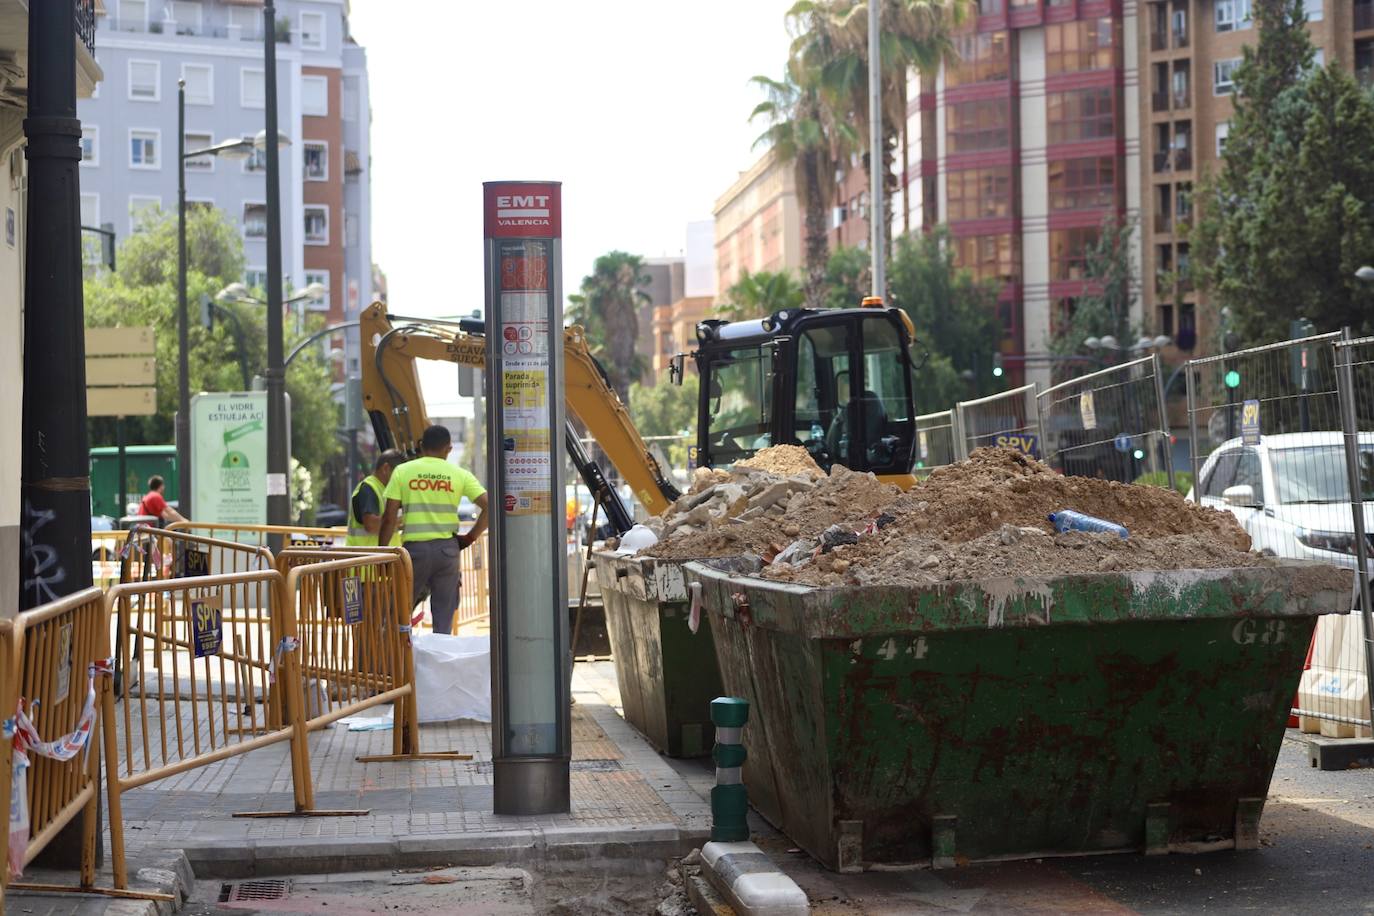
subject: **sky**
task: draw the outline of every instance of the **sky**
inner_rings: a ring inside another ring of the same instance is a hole
[[[563,182],[563,272],[565,292],[574,292],[598,255],[617,248],[650,257],[681,255],[688,221],[709,218],[714,201],[760,154],[752,145],[764,126],[747,120],[762,94],[749,80],[756,74],[780,76],[790,42],[783,16],[793,0],[519,0],[404,0],[351,0],[351,31],[368,52],[372,117],[372,256],[388,277],[389,309],[398,314],[429,316],[465,314],[483,305],[481,182],[492,180],[554,180]],[[427,401],[436,406],[452,397],[454,372],[434,365],[421,372]]]

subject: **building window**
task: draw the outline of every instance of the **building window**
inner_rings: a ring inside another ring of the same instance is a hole
[[[990,32],[958,35],[954,37],[955,50],[959,61],[957,65],[945,68],[945,87],[1008,79],[1011,75],[1008,31]]]
[[[201,33],[203,22],[203,9],[200,0],[171,0],[167,9],[167,14],[176,24],[176,35],[197,35]]]
[[[265,171],[266,167],[266,151],[255,147],[243,161],[243,172],[256,172]]]
[[[327,206],[309,205],[304,208],[304,231],[306,244],[323,245],[329,244],[329,211]]]
[[[1230,94],[1234,89],[1234,75],[1241,63],[1241,58],[1233,58],[1214,62],[1213,66],[1214,74],[1214,95],[1219,96]]]
[[[99,166],[99,132],[97,126],[82,125],[81,146],[82,155],[81,160],[82,165],[93,166]]]
[[[100,228],[100,204],[99,195],[95,193],[82,193],[80,197],[80,217],[82,227]]]
[[[326,45],[325,30],[325,17],[323,13],[315,12],[301,12],[300,17],[300,44],[303,49],[312,50],[325,50]]]
[[[267,234],[267,208],[265,203],[244,203],[243,208],[242,226],[244,238],[252,239],[265,239]]]
[[[998,235],[961,237],[953,240],[956,267],[970,271],[976,280],[999,280],[1003,282],[1011,282],[1017,276],[1018,238],[1009,234]]]
[[[1049,161],[1048,167],[1049,206],[1051,211],[1109,208],[1117,204],[1116,179],[1116,158],[1109,156]]]
[[[1118,24],[1108,17],[1091,20],[1060,23],[1046,26],[1045,37],[1047,74],[1052,74],[1108,69],[1116,65],[1116,48],[1120,44]]]
[[[160,214],[161,206],[161,200],[160,196],[130,195],[129,200],[129,230],[131,235],[143,231],[145,222],[155,219]]]
[[[1304,12],[1308,21],[1313,22],[1322,21],[1324,13],[1324,5],[1323,0],[1304,0]]]
[[[1002,0],[978,0],[978,15],[985,16],[996,15],[1002,12]]]
[[[260,38],[263,21],[263,14],[260,8],[233,6],[228,6],[229,26],[240,30],[241,38],[246,39]]]
[[[181,70],[181,77],[185,82],[185,95],[187,104],[198,105],[210,105],[214,104],[213,81],[213,66],[204,64],[183,64]]]
[[[1009,119],[1010,103],[1008,99],[998,98],[957,103],[949,106],[947,119],[949,152],[960,153],[1007,148],[1009,144]]]
[[[328,100],[328,81],[326,77],[320,76],[302,76],[301,81],[301,111],[303,115],[320,116],[325,116],[329,115]]]
[[[1107,139],[1115,136],[1115,126],[1113,109],[1114,91],[1111,87],[1095,87],[1047,94],[1048,142],[1053,144]]]
[[[187,153],[208,148],[213,144],[212,134],[205,132],[189,132],[185,133],[185,149]],[[214,170],[214,156],[207,155],[188,158],[185,161],[185,167],[187,171],[202,171],[209,172]]]
[[[128,65],[128,98],[132,100],[149,101],[160,101],[160,63],[156,61],[136,60],[129,60]]]
[[[330,275],[329,271],[305,270],[304,277],[306,285],[318,282],[325,288],[326,292],[324,296],[314,299],[306,300],[305,304],[306,308],[315,311],[327,311],[330,306]]]
[[[146,0],[119,0],[119,20],[116,28],[120,31],[146,31],[148,23],[148,9]]]
[[[265,95],[264,72],[260,69],[242,68],[241,73],[241,104],[244,108],[257,109],[265,109]]]
[[[130,143],[130,167],[140,169],[160,169],[160,131],[153,129],[136,129],[129,131]]]
[[[1011,168],[1007,166],[949,172],[947,176],[948,219],[952,221],[1004,217],[1011,214]]]
[[[306,180],[319,181],[327,181],[329,176],[328,161],[328,144],[318,141],[305,141],[303,150],[304,170]]]
[[[1088,278],[1088,257],[1100,237],[1100,229],[1096,227],[1084,227],[1050,231],[1051,264],[1051,279],[1062,281],[1083,280]]]
[[[1216,0],[1215,9],[1215,27],[1217,32],[1224,32],[1249,28],[1251,24],[1250,0]]]
[[[267,272],[265,268],[257,267],[250,267],[245,269],[244,284],[252,291],[256,293],[265,293],[267,286]]]

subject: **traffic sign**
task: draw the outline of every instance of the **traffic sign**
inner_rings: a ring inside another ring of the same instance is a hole
[[[93,417],[149,416],[157,413],[157,400],[155,387],[97,387],[87,389],[87,415]]]
[[[154,356],[121,356],[103,357],[88,357],[86,361],[86,381],[88,386],[97,386],[154,385],[156,381],[156,362]]]
[[[1124,432],[1118,434],[1114,440],[1114,446],[1116,450],[1122,453],[1130,452],[1132,447],[1132,439],[1130,435]]]

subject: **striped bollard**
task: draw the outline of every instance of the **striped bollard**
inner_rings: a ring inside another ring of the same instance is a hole
[[[749,829],[747,823],[747,793],[741,777],[741,767],[746,758],[746,750],[742,743],[742,728],[748,721],[749,703],[743,698],[721,697],[711,701],[711,720],[716,729],[713,756],[716,768],[716,784],[711,791],[712,828],[711,840],[717,842],[739,842],[749,840]]]

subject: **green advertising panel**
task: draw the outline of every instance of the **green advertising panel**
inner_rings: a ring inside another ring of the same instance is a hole
[[[192,398],[191,417],[193,503],[197,521],[246,524],[265,524],[267,515],[267,392],[244,393],[202,393]]]

